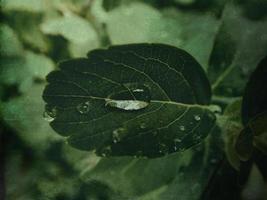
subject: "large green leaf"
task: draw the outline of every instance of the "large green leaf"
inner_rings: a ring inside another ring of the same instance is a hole
[[[184,51],[167,45],[155,44],[135,44],[110,47],[106,50],[96,50],[89,53],[87,58],[76,59],[63,62],[59,65],[60,70],[50,73],[47,78],[49,84],[42,95],[47,104],[47,113],[55,119],[50,123],[54,130],[64,136],[68,136],[68,142],[73,146],[80,149],[92,150],[96,149],[97,153],[103,155],[136,155],[152,157],[162,156],[166,154],[186,149],[202,141],[213,128],[215,120],[213,113],[207,108],[210,101],[210,88],[209,83],[201,67],[194,58]]]
[[[223,14],[221,26],[215,40],[213,50],[210,59],[210,64],[208,70],[208,76],[212,84],[212,88],[215,95],[230,96],[242,96],[245,84],[251,73],[256,67],[258,63],[265,55],[267,47],[267,20],[264,18],[258,21],[252,21],[244,16],[241,8],[234,4],[230,3],[226,7]]]
[[[121,44],[147,42],[169,44],[185,50],[195,57],[197,61],[201,64],[203,68],[207,69],[208,60],[212,47],[214,37],[215,37],[219,22],[214,16],[209,13],[202,14],[204,13],[187,12],[170,8],[163,9],[162,12],[144,3],[131,1],[129,4],[123,4],[109,12],[102,11],[103,19],[98,19],[107,24],[107,30],[110,40],[113,45]],[[121,31],[121,27],[123,27],[123,31]],[[95,15],[99,15],[101,14],[97,13]]]
[[[103,182],[119,193],[122,199],[155,200],[171,200],[175,199],[190,200],[195,200],[202,199],[201,196],[205,195],[205,191],[210,191],[209,189],[211,181],[214,177],[222,158],[222,139],[219,131],[216,129],[210,136],[206,138],[204,142],[188,150],[163,157],[151,159],[124,157],[114,158],[103,158],[94,169],[88,171],[81,176],[86,182],[90,182],[94,180]]]
[[[243,98],[242,109],[242,121],[245,128],[240,134],[236,144],[236,148],[241,158],[245,159],[249,158],[252,152],[252,147],[253,140],[255,146],[260,149],[263,153],[267,154],[267,105],[266,107],[267,95],[266,81],[267,71],[267,55],[259,64],[256,70],[252,74],[247,84]]]

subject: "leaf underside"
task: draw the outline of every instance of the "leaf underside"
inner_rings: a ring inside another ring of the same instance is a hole
[[[171,46],[160,44],[132,44],[128,45],[114,46],[107,49],[100,49],[89,52],[88,58],[82,58],[65,61],[59,64],[59,70],[51,72],[47,77],[48,84],[43,93],[43,98],[48,105],[56,109],[56,117],[51,123],[52,128],[61,135],[67,136],[69,144],[79,149],[88,150],[96,150],[97,154],[104,156],[121,156],[125,155],[155,157],[159,157],[169,153],[185,150],[202,141],[208,134],[214,126],[215,118],[213,114],[207,107],[210,101],[211,91],[209,83],[203,70],[194,58],[184,51]]]

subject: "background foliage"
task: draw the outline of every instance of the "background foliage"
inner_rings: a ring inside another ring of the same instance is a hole
[[[266,193],[262,188],[267,186],[259,170],[267,166],[262,164],[266,158],[256,150],[249,161],[240,161],[239,156],[234,147],[238,136],[243,127],[240,117],[241,100],[249,77],[266,53],[267,45],[267,2],[263,0],[228,1],[220,0],[91,0],[1,0],[1,9],[0,38],[1,42],[0,83],[0,94],[1,136],[4,140],[6,197],[10,200],[53,199],[76,199],[123,200],[138,199],[142,200],[167,199],[263,199]],[[169,44],[184,49],[194,56],[207,73],[213,89],[213,103],[220,105],[220,109],[215,109],[219,126],[204,142],[186,151],[155,159],[136,158],[130,157],[100,158],[92,152],[81,151],[66,145],[65,139],[54,132],[43,118],[44,103],[41,98],[45,83],[45,76],[51,71],[57,68],[56,63],[70,58],[85,57],[89,50],[110,45],[141,42],[152,42]],[[255,161],[262,165],[254,165]]]

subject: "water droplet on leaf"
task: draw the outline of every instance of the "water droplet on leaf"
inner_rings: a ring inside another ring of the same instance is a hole
[[[139,110],[144,108],[148,106],[150,104],[147,102],[135,100],[107,100],[106,102],[106,106],[114,107],[120,109],[129,111],[134,110]]]
[[[174,151],[177,151],[177,147],[175,145],[174,147]]]
[[[82,103],[77,106],[77,109],[79,113],[83,114],[87,114],[89,112],[90,108],[90,102],[88,101],[83,103]]]
[[[175,138],[174,141],[176,143],[180,143],[182,140],[179,138]]]
[[[114,130],[112,135],[113,139],[113,142],[116,143],[120,141],[125,135],[127,131],[126,130],[126,129],[121,127],[119,128]]]
[[[46,121],[51,122],[56,118],[57,112],[57,108],[55,106],[51,106],[47,105],[45,106],[45,110],[43,114],[43,117]]]
[[[182,125],[179,127],[180,131],[185,131],[185,126]]]
[[[126,83],[128,84],[124,84],[124,85],[126,89],[113,93],[106,99],[106,106],[108,106],[128,111],[140,110],[148,106],[150,102],[150,92],[148,88],[146,86],[135,83]]]
[[[194,115],[194,119],[197,121],[200,121],[201,119],[202,118],[198,115]]]

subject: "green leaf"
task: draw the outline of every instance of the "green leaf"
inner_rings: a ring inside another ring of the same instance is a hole
[[[22,54],[23,48],[15,32],[9,26],[4,24],[0,24],[0,39],[1,43],[0,52],[1,57],[8,56],[19,56]]]
[[[222,139],[219,131],[217,130],[207,137],[204,142],[188,150],[163,157],[151,159],[124,157],[114,158],[102,158],[101,160],[94,169],[88,171],[82,175],[84,181],[89,182],[93,180],[100,181],[110,186],[115,191],[119,192],[121,199],[160,200],[171,200],[179,198],[185,200],[196,200],[200,199],[207,189],[213,176],[216,176],[216,170],[222,158]]]
[[[40,98],[44,85],[33,85],[31,89],[24,93],[24,95],[10,100],[7,102],[1,102],[0,108],[3,119],[9,126],[16,130],[21,139],[27,144],[33,147],[35,147],[36,151],[41,151],[44,149],[46,149],[50,142],[55,140],[59,140],[62,138],[57,135],[54,132],[47,124],[42,117],[43,113],[42,106],[43,108],[44,104]]]
[[[80,56],[85,56],[88,51],[99,46],[99,40],[96,32],[90,22],[74,14],[67,12],[66,14],[65,12],[63,17],[52,18],[45,21],[41,24],[41,29],[43,33],[53,35],[60,35],[70,41],[69,48],[73,56],[77,57]]]
[[[223,14],[222,24],[216,37],[212,53],[210,59],[210,64],[208,70],[208,76],[212,84],[212,88],[215,95],[232,96],[241,96],[245,87],[245,83],[251,73],[256,67],[259,61],[265,56],[267,45],[267,22],[266,18],[259,21],[252,21],[244,16],[241,8],[236,5],[229,3],[226,7]]]
[[[13,29],[16,33],[20,40],[24,45],[26,47],[32,47],[30,48],[38,51],[36,52],[48,52],[49,48],[50,48],[50,44],[48,40],[42,33],[39,26],[42,21],[42,14],[40,13],[24,12],[19,12],[15,11],[13,12],[7,12],[5,16],[8,22]]]
[[[3,6],[3,9],[9,11],[14,11],[12,10],[19,11],[37,12],[41,12],[45,10],[43,9],[46,8],[46,4],[45,0],[37,0],[39,1],[33,0],[22,0],[24,1],[18,0],[3,0],[3,2],[1,2],[1,6]]]
[[[209,83],[201,67],[194,58],[184,51],[167,45],[157,44],[133,44],[131,45],[113,46],[106,50],[95,50],[89,53],[87,58],[76,59],[63,62],[59,65],[60,70],[50,73],[47,78],[49,84],[43,93],[43,97],[47,104],[47,112],[52,118],[51,127],[63,136],[69,136],[67,140],[74,147],[87,150],[96,150],[99,155],[136,155],[152,157],[157,157],[189,148],[200,142],[209,134],[215,123],[215,118],[213,114],[208,108],[211,96]]]
[[[253,143],[254,139],[256,146],[265,153],[267,152],[267,145],[266,141],[267,129],[267,105],[266,107],[267,95],[266,81],[267,73],[267,55],[259,64],[256,70],[252,74],[247,84],[243,98],[242,109],[242,121],[245,128],[240,134],[237,140],[236,148],[239,154],[241,159],[246,160],[249,158],[252,153]]]
[[[0,73],[0,83],[3,83],[9,85],[14,84],[18,84],[20,92],[24,92],[29,90],[31,87],[35,79],[37,79],[44,80],[46,75],[55,68],[53,61],[49,58],[41,54],[37,54],[30,51],[25,51],[22,56],[14,58],[10,57],[2,58],[1,61],[0,68],[1,66]]]
[[[266,85],[267,69],[267,55],[258,65],[257,69],[252,73],[250,78],[245,89],[244,96],[243,95],[242,114],[242,120],[244,125],[247,125],[251,119],[255,118],[258,115],[266,111],[267,111],[267,89]]]
[[[129,4],[120,6],[107,13],[103,13],[103,22],[107,24],[107,33],[108,33],[112,44],[138,43],[143,42],[162,43],[172,45],[185,50],[195,57],[198,62],[206,69],[208,64],[208,59],[212,49],[213,39],[215,37],[218,25],[218,20],[210,14],[186,12],[169,8],[170,9],[165,9],[161,12],[154,8],[146,4],[138,2],[132,2]],[[123,31],[121,31],[121,27],[123,27]]]
[[[242,99],[240,98],[231,103],[226,107],[222,116],[218,117],[217,122],[220,126],[222,131],[222,135],[224,136],[225,144],[225,151],[227,158],[229,162],[236,170],[240,170],[240,158],[236,150],[236,143],[238,136],[239,138],[240,133],[243,128],[241,120],[241,111]]]

